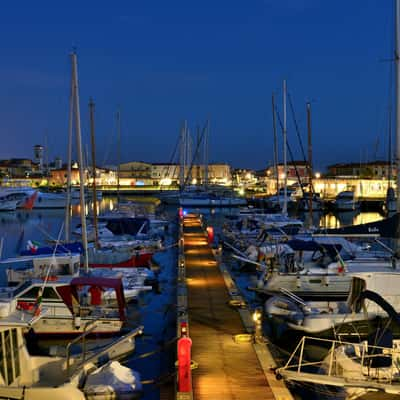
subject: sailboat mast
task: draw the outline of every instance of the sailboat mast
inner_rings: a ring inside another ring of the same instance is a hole
[[[185,120],[181,130],[180,151],[180,170],[179,168],[180,177],[179,182],[180,180],[180,190],[183,191],[185,182],[185,167],[186,159],[185,161],[186,155],[186,136],[187,124],[186,120]]]
[[[73,128],[74,106],[74,83],[73,78],[71,80],[70,96],[69,105],[69,113],[68,136],[68,143],[67,166],[67,171],[66,194],[66,199],[65,222],[65,241],[68,242],[70,241],[70,233],[71,211],[71,181],[72,167],[71,169],[72,161],[72,142]],[[73,66],[71,63],[71,78],[74,75]]]
[[[121,153],[121,121],[120,110],[118,109],[116,114],[117,124],[117,204],[119,208],[120,200],[120,173]]]
[[[309,169],[308,167],[309,175],[309,211],[310,225],[312,224],[313,218],[313,196],[314,194],[312,181],[313,179],[313,171],[312,148],[312,142],[311,115],[311,104],[308,102],[306,106],[307,110],[307,117],[308,139],[308,163]]]
[[[96,185],[96,158],[95,137],[95,133],[94,114],[95,104],[91,98],[89,102],[90,120],[91,144],[92,171],[93,183],[92,189],[93,191],[93,208],[94,220],[95,242],[95,246],[97,249],[99,245],[98,228],[97,218],[98,216],[97,200]]]
[[[395,54],[396,76],[396,95],[395,99],[396,105],[396,163],[397,175],[396,184],[397,182],[396,194],[397,198],[396,205],[397,212],[400,212],[400,175],[399,171],[400,167],[400,64],[399,66],[400,61],[399,56],[400,58],[400,0],[396,0],[395,13]],[[400,238],[399,231],[397,237]],[[398,246],[398,251],[400,250]]]
[[[209,149],[208,145],[209,139],[209,135],[210,123],[209,118],[206,122],[206,129],[204,139],[204,188],[207,189],[208,183],[208,157]]]
[[[73,80],[74,90],[73,88],[74,96],[75,124],[76,136],[78,159],[79,166],[80,188],[80,205],[81,213],[80,211],[81,221],[82,239],[84,254],[84,268],[86,273],[90,272],[89,271],[88,254],[88,245],[86,224],[85,205],[85,200],[84,185],[85,179],[83,167],[82,142],[81,133],[79,99],[78,73],[77,70],[77,58],[76,53],[72,53],[71,58],[73,70]]]
[[[282,209],[283,214],[287,214],[287,120],[286,99],[287,95],[286,80],[284,80],[283,83],[283,152],[284,174],[284,198],[283,211]]]
[[[278,154],[277,139],[276,120],[275,99],[274,94],[272,94],[272,109],[273,127],[274,147],[274,168],[276,180],[276,192],[278,195],[279,191],[279,183],[278,162]]]

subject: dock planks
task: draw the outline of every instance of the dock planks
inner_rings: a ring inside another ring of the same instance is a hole
[[[184,217],[184,249],[188,290],[189,333],[193,341],[192,350],[192,359],[198,364],[198,368],[193,371],[193,396],[195,400],[207,399],[232,400],[264,399],[268,400],[276,398],[269,386],[254,350],[252,343],[235,343],[233,339],[234,335],[245,332],[241,319],[237,310],[228,306],[229,296],[225,283],[212,252],[209,246],[198,216],[191,215]]]

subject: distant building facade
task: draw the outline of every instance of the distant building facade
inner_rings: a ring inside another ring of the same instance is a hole
[[[389,175],[390,162],[386,161],[371,161],[373,162],[361,163],[339,163],[328,166],[327,169],[328,171],[327,176],[338,177],[358,177],[365,178],[380,179],[387,178]],[[397,174],[395,167],[392,163],[391,168],[391,175],[393,179]]]

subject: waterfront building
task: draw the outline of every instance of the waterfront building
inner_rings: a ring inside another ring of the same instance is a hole
[[[346,177],[367,178],[378,179],[387,178],[389,175],[389,169],[391,166],[391,176],[394,178],[397,174],[395,166],[387,161],[371,161],[373,162],[361,163],[339,163],[331,165],[327,167],[328,171],[326,176],[341,177]]]

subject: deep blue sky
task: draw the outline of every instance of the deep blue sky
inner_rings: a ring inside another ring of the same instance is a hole
[[[318,169],[335,162],[362,161],[387,157],[387,113],[390,63],[382,60],[392,57],[393,0],[213,0],[191,1],[167,0],[95,1],[37,1],[2,2],[0,13],[0,105],[1,137],[0,158],[31,157],[33,144],[44,144],[47,131],[50,161],[56,156],[66,157],[70,65],[68,54],[73,46],[77,47],[78,55],[82,122],[86,142],[89,143],[87,102],[91,95],[96,103],[97,158],[100,164],[116,162],[116,148],[114,115],[119,104],[122,111],[122,161],[140,160],[158,162],[170,160],[182,120],[187,119],[191,128],[211,118],[211,161],[228,162],[237,167],[262,168],[272,159],[271,93],[275,92],[281,109],[282,80],[286,78],[302,134],[306,138],[305,102],[312,101],[314,154],[315,165]],[[291,121],[287,132],[296,158],[300,157],[299,147]]]

